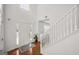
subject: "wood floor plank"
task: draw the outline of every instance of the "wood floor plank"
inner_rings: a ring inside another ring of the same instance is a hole
[[[35,44],[35,47],[32,48],[27,50],[28,51],[26,51],[22,53],[20,51],[18,48],[8,52],[8,55],[18,55],[16,54],[23,55],[42,55],[40,52],[40,42],[33,43]]]

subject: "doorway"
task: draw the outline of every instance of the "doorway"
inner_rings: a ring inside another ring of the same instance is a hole
[[[49,45],[50,37],[50,21],[48,17],[46,15],[45,18],[39,21],[38,30],[41,43],[41,48],[45,47]]]

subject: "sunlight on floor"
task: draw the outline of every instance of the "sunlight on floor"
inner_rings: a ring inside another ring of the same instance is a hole
[[[19,55],[19,50],[17,50],[16,53],[16,55]]]

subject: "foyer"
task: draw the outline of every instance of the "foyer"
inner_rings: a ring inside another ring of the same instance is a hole
[[[77,4],[4,4],[0,5],[0,55],[78,55],[79,53],[79,23],[79,5]]]

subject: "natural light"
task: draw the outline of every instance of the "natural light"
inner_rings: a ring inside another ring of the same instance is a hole
[[[20,7],[21,8],[27,11],[30,11],[30,5],[28,4],[21,4]]]
[[[16,36],[16,45],[19,45],[19,25],[17,24]]]

